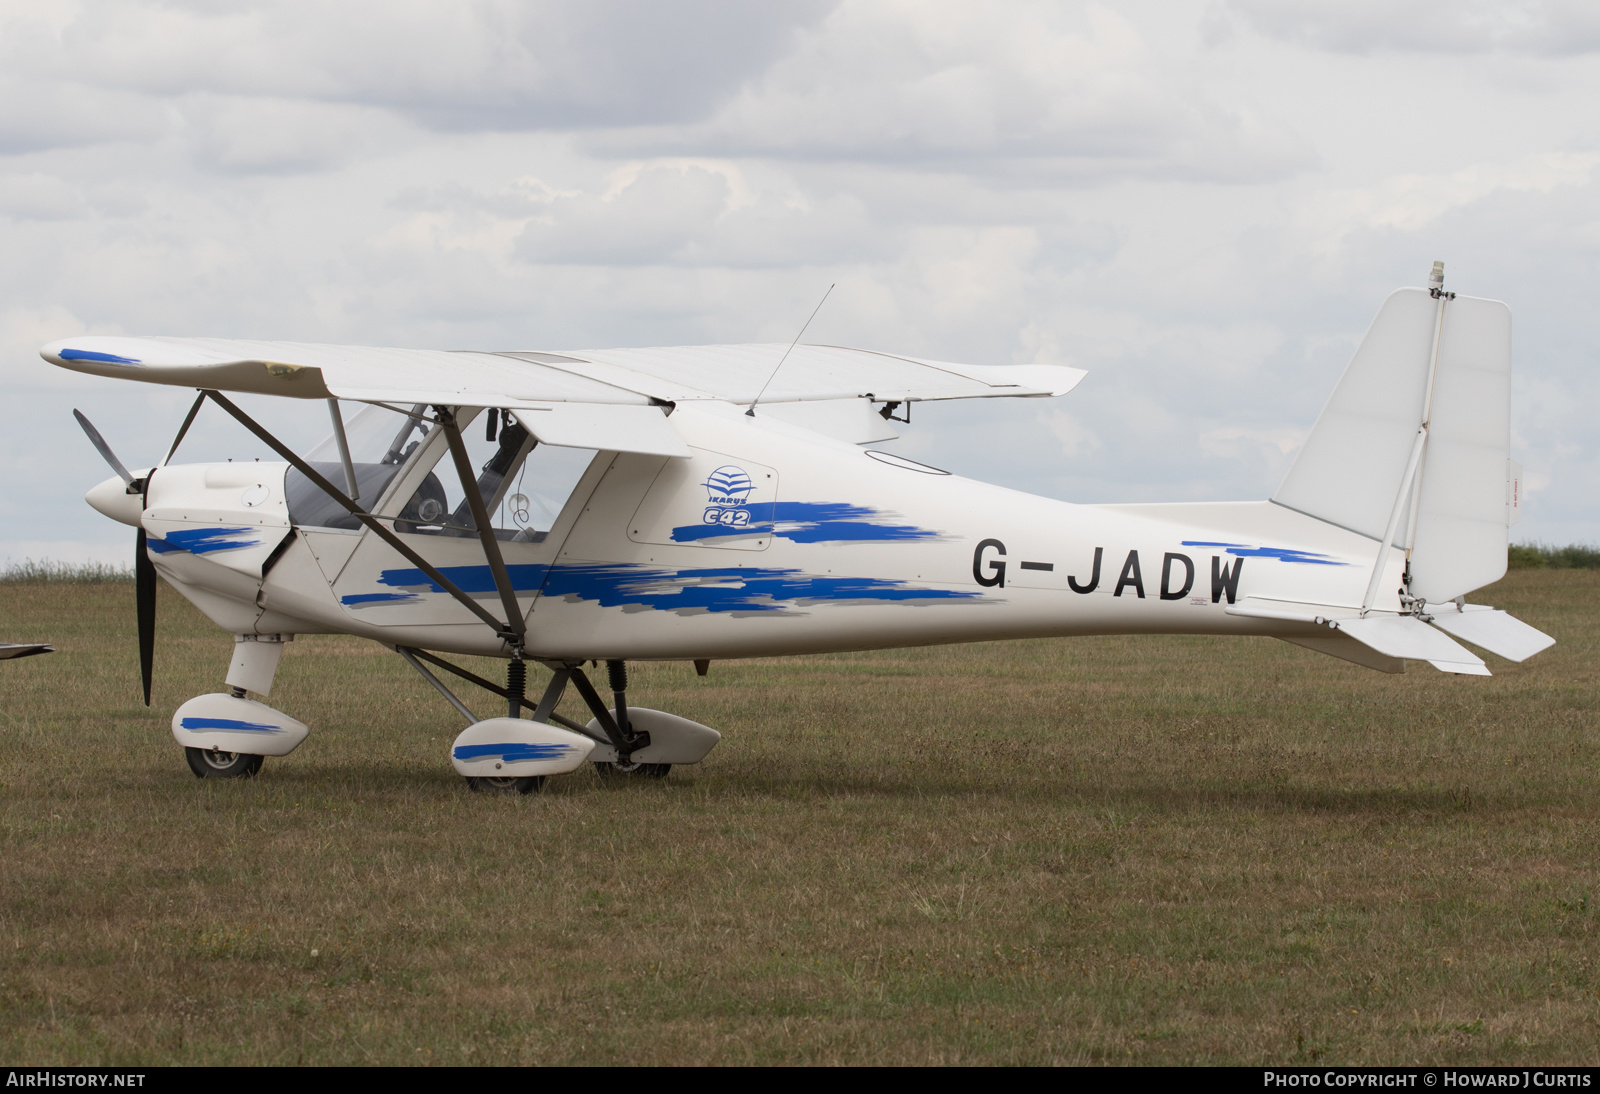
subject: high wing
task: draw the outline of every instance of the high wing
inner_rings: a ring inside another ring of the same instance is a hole
[[[975,366],[945,363],[834,346],[765,344],[540,352],[494,352],[415,350],[261,341],[103,336],[83,336],[50,343],[40,351],[45,360],[75,371],[153,383],[300,398],[505,407],[542,413],[519,416],[542,442],[685,457],[690,454],[658,408],[688,400],[715,400],[744,405],[754,400],[770,379],[762,404],[863,399],[882,403],[997,397],[1039,397],[1065,394],[1084,377],[1083,369],[1048,365]]]

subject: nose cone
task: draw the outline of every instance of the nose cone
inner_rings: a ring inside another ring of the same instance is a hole
[[[126,486],[120,477],[113,476],[96,485],[87,492],[85,499],[91,507],[109,518],[134,527],[139,527],[144,500],[140,494],[128,494]],[[148,471],[135,471],[136,478],[144,476]]]

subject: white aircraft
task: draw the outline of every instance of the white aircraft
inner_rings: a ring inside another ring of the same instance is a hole
[[[82,416],[79,421],[118,474],[88,491],[94,509],[137,528],[137,603],[145,702],[149,704],[157,573],[236,640],[225,692],[192,698],[173,714],[172,729],[197,777],[244,777],[300,745],[309,727],[253,698],[269,694],[284,643],[305,632],[357,634],[391,647],[467,720],[450,757],[472,787],[527,792],[590,761],[606,772],[654,775],[701,760],[720,738],[710,727],[626,702],[628,660],[692,660],[703,675],[712,660],[1033,637],[1125,633],[1268,635],[1390,674],[1419,659],[1450,673],[1488,675],[1484,662],[1450,636],[1520,662],[1554,640],[1504,613],[1463,599],[1505,572],[1508,526],[1518,518],[1521,470],[1507,458],[1511,318],[1505,304],[1445,292],[1439,263],[1426,289],[1401,288],[1386,300],[1277,494],[1262,502],[1075,505],[976,482],[865,445],[896,437],[891,424],[920,400],[1063,396],[1085,375],[1053,365],[967,366],[823,345],[752,345],[552,352],[446,352],[206,339],[81,336],[46,345],[44,359],[77,372],[200,389],[164,460],[130,473]],[[283,462],[171,463],[187,429],[206,402],[236,419],[281,456]],[[244,392],[326,402],[332,436],[302,458],[222,394]],[[480,719],[432,670],[444,669],[508,701],[508,716]],[[442,652],[508,658],[504,687],[452,665]],[[586,726],[554,712],[569,683],[594,714]],[[608,707],[582,669],[604,660],[614,701]],[[528,660],[552,671],[538,700],[524,693]]]

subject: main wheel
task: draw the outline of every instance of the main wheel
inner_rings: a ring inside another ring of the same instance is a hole
[[[505,776],[489,777],[485,776],[475,777],[468,776],[467,781],[470,789],[475,792],[501,793],[505,794],[514,793],[526,795],[542,790],[546,776],[535,776],[515,777]]]
[[[594,762],[594,767],[602,778],[618,777],[637,778],[651,778],[658,779],[665,778],[671,769],[672,764],[654,763],[624,763],[611,761]]]
[[[185,747],[185,754],[189,766],[197,778],[248,778],[257,774],[264,760],[264,756],[258,755],[210,750],[193,747]]]

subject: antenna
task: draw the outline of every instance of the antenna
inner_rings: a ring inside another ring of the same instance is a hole
[[[795,346],[830,294],[836,283],[831,284],[821,300],[786,351],[761,389],[746,411],[747,416],[754,416],[755,407],[766,390]]]

